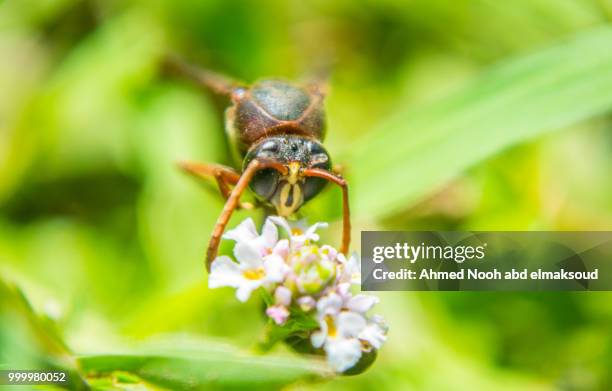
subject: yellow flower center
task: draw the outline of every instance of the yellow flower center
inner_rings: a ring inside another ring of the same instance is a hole
[[[327,326],[328,332],[328,336],[334,338],[335,338],[337,334],[337,330],[335,325],[334,320],[331,316],[327,315],[325,318],[325,321]]]
[[[297,228],[292,228],[291,230],[291,234],[294,236],[298,236],[303,234],[303,231],[301,229]]]
[[[260,268],[246,270],[242,273],[245,278],[251,280],[258,280],[264,277],[265,272],[263,268],[264,267],[258,267]]]

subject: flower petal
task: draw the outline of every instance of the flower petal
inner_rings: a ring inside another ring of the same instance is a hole
[[[346,257],[340,253],[337,258],[341,265],[339,266],[340,270],[340,273],[338,273],[338,281],[341,283],[359,284],[361,277],[361,267],[359,258],[357,254],[353,253],[347,261]]]
[[[282,217],[278,216],[272,216],[268,217],[268,221],[269,220],[278,226],[284,229],[288,235],[291,235],[291,227],[286,219]]]
[[[319,236],[320,235],[316,234],[316,230],[320,228],[326,228],[328,227],[328,223],[322,222],[318,222],[307,228],[303,236],[305,240],[317,241],[319,240]]]
[[[226,256],[219,256],[212,263],[208,282],[209,288],[216,288],[226,286],[237,288],[243,282],[243,278],[238,264]]]
[[[311,342],[313,346],[313,347],[318,348],[322,347],[326,340],[327,339],[328,331],[327,323],[324,321],[319,321],[320,329],[316,331],[311,334]]]
[[[378,297],[360,294],[353,297],[347,302],[346,307],[350,310],[355,312],[364,313],[370,310],[373,306],[379,302]]]
[[[344,337],[357,337],[365,328],[367,324],[365,318],[360,314],[354,312],[346,311],[340,313],[337,318],[336,322],[338,333]]]
[[[273,254],[265,258],[264,262],[265,278],[267,282],[281,282],[285,275],[288,270],[288,266],[284,262],[283,258],[275,254]]]
[[[268,218],[267,218],[262,229],[262,234],[260,237],[263,245],[268,249],[272,249],[278,241],[278,230],[275,224]]]
[[[245,280],[238,288],[236,292],[236,296],[238,300],[242,302],[246,302],[249,298],[252,292],[256,289],[261,286],[263,280]]]
[[[327,354],[327,359],[330,366],[337,372],[342,372],[354,366],[359,360],[362,354],[360,342],[356,339],[344,339],[340,338],[332,341],[328,341],[325,345],[325,350]]]
[[[385,341],[386,337],[384,329],[380,327],[377,323],[371,322],[361,331],[358,337],[360,339],[366,341],[375,348],[379,349]]]
[[[254,222],[252,218],[247,218],[242,222],[235,228],[226,232],[223,236],[224,239],[228,239],[233,240],[237,242],[248,241],[254,239],[258,236],[257,230]]]
[[[276,254],[280,256],[285,259],[287,258],[290,252],[289,240],[285,239],[281,239],[283,240],[278,241],[274,247],[272,251],[273,254]]]
[[[296,248],[300,247],[308,240],[315,241],[319,241],[319,235],[315,233],[318,228],[326,228],[329,224],[322,222],[316,223],[309,227],[306,226],[305,219],[290,223],[288,220],[278,216],[272,216],[268,218],[277,225],[285,230],[289,236],[291,244]]]
[[[342,306],[343,302],[342,298],[338,295],[334,293],[330,293],[330,294],[319,299],[317,306],[317,310],[320,317],[327,315],[333,315],[337,314],[340,310]]]
[[[336,290],[339,296],[340,295],[343,299],[344,297],[344,301],[348,301],[350,299],[351,295],[350,290],[351,284],[349,283],[339,283],[337,284],[337,288]]]
[[[373,314],[368,320],[376,324],[382,329],[385,334],[388,332],[388,326],[385,320],[382,316],[378,314]]]
[[[292,291],[287,288],[283,286],[279,286],[275,291],[275,303],[284,306],[289,306],[291,303]]]
[[[262,256],[260,251],[253,241],[248,242],[239,242],[235,245],[234,250],[234,255],[242,267],[251,268],[256,268],[262,265]]]

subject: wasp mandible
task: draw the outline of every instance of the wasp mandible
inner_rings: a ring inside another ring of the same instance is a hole
[[[347,253],[350,242],[350,217],[347,181],[333,170],[330,156],[322,144],[325,133],[325,115],[323,105],[325,95],[321,82],[299,85],[276,79],[266,79],[247,86],[213,72],[197,68],[175,57],[168,57],[165,67],[172,72],[188,78],[198,85],[230,99],[231,105],[225,110],[225,126],[231,145],[243,163],[241,172],[223,165],[192,162],[181,162],[182,169],[198,177],[215,179],[221,194],[227,201],[216,223],[207,250],[206,267],[210,272],[210,265],[217,255],[220,239],[233,212],[240,204],[240,197],[248,186],[261,202],[276,209],[277,214],[284,217],[292,215],[306,202],[321,192],[328,182],[334,183],[342,188],[343,218],[343,230],[341,252]]]

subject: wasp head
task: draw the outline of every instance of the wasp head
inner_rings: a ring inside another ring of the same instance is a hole
[[[262,161],[271,161],[279,163],[286,168],[285,173],[272,168],[265,168],[258,171],[250,182],[250,187],[259,198],[273,205],[280,216],[288,216],[294,213],[307,201],[319,193],[328,182],[321,178],[303,176],[302,171],[306,168],[317,168],[327,170],[332,166],[329,155],[320,142],[303,136],[291,135],[285,135],[266,138],[252,147],[245,157],[244,168],[254,159]]]

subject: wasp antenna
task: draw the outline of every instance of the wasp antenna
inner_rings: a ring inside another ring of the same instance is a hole
[[[329,87],[329,83],[334,65],[334,61],[327,59],[329,60],[322,60],[320,61],[312,67],[313,71],[309,72],[304,79],[306,82],[306,84],[312,92],[324,96],[328,95]]]
[[[189,63],[176,54],[169,54],[164,57],[162,64],[163,71],[168,74],[185,78],[193,82],[197,85],[213,92],[217,94],[232,97],[243,87],[240,83],[230,78],[206,69],[200,68]]]
[[[342,243],[340,251],[347,256],[350,244],[350,235],[351,231],[350,214],[348,189],[348,185],[345,179],[338,175],[322,169],[314,168],[308,168],[303,171],[304,176],[316,177],[324,179],[337,185],[341,188],[342,192],[343,216],[343,232]]]

